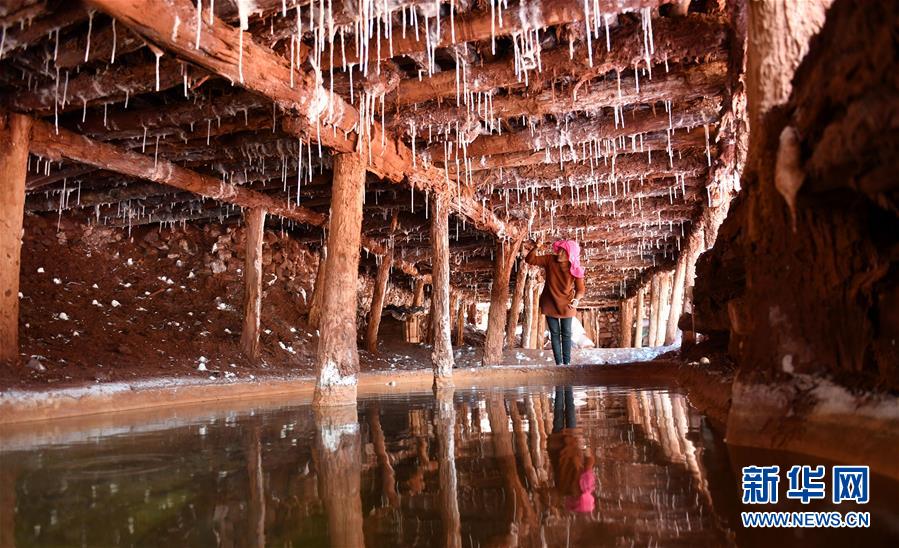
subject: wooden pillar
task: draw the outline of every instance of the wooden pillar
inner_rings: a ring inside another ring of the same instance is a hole
[[[633,301],[630,299],[623,299],[620,304],[620,333],[619,346],[622,348],[628,348],[632,346],[631,339],[633,331],[632,325],[633,321]]]
[[[308,322],[311,328],[316,329],[319,327],[324,290],[326,272],[327,252],[327,245],[323,245],[319,253],[319,263],[314,283],[312,298],[308,314]]]
[[[455,459],[455,411],[453,403],[453,392],[452,388],[437,390],[435,394],[437,407],[434,417],[434,430],[438,445],[438,479],[441,523],[443,530],[442,541],[441,545],[447,548],[458,548],[462,547],[461,536],[461,522],[458,503],[457,473]]]
[[[671,273],[665,272],[659,274],[659,307],[657,316],[656,337],[655,342],[653,346],[663,346],[666,332],[668,313],[670,306]]]
[[[19,349],[18,331],[19,311],[19,286],[25,191],[31,124],[31,118],[17,114],[12,113],[4,115],[0,113],[0,362],[17,360]]]
[[[434,387],[450,386],[454,362],[451,338],[450,294],[449,249],[449,235],[448,231],[449,217],[449,203],[445,198],[435,197],[431,202],[431,222],[432,272],[431,313],[431,336],[433,343],[431,357],[434,370]]]
[[[507,317],[507,306],[509,299],[509,289],[511,268],[521,243],[522,237],[514,242],[497,241],[491,292],[491,297],[485,341],[483,364],[488,365],[498,364],[502,361],[503,341],[505,334],[505,325]]]
[[[381,258],[373,288],[373,292],[369,315],[365,341],[365,347],[368,352],[377,354],[378,334],[383,308],[387,293],[390,274],[394,258],[395,246],[394,234],[398,223],[397,213],[394,212],[391,222],[390,231],[386,245],[386,252]]]
[[[641,348],[643,345],[643,326],[645,314],[644,313],[644,309],[645,287],[641,287],[637,293],[636,300],[634,340],[632,345],[636,348]]]
[[[545,344],[545,336],[547,329],[546,315],[538,312],[537,332],[535,336],[536,346],[537,349],[543,349]]]
[[[656,336],[658,324],[659,309],[660,305],[659,298],[659,273],[657,272],[652,276],[650,286],[650,303],[648,335],[648,346],[652,347],[656,346]]]
[[[529,273],[526,278],[524,293],[524,322],[522,330],[521,348],[531,348],[532,333],[533,331],[534,316],[533,311],[535,303],[533,292],[534,280],[534,275]]]
[[[333,178],[331,200],[331,212],[328,235],[328,252],[320,326],[320,334],[316,358],[317,378],[314,399],[314,406],[347,405],[356,405],[356,377],[359,367],[356,320],[358,275],[365,176],[365,166],[361,155],[347,153],[333,156]]]
[[[507,321],[506,336],[506,341],[509,349],[515,346],[517,328],[519,324],[519,320],[528,272],[527,264],[522,257],[519,261],[515,287]]]
[[[476,326],[477,324],[477,319],[478,311],[477,306],[478,302],[476,298],[475,300],[470,301],[467,313],[467,321],[469,325]]]
[[[357,421],[357,409],[351,405],[331,408],[317,409],[315,414],[316,430],[314,446],[319,487],[319,495],[323,501],[328,522],[328,530],[331,547],[338,548],[353,546],[365,546],[361,497],[362,453],[361,433]]]
[[[458,308],[456,312],[456,340],[455,342],[456,346],[461,346],[465,344],[464,340],[465,326],[465,319],[466,303],[464,298],[458,298]]]
[[[405,326],[406,342],[411,343],[421,343],[420,323],[420,317],[416,315],[407,320]],[[424,290],[425,284],[423,278],[417,278],[414,285],[412,307],[421,307],[424,301]]]
[[[264,208],[259,207],[248,210],[245,214],[246,220],[246,253],[244,275],[244,319],[240,342],[240,347],[243,353],[250,359],[255,359],[259,356],[262,294],[262,250],[266,212]]]
[[[664,341],[664,345],[670,345],[674,343],[677,335],[678,329],[677,325],[683,309],[684,288],[687,264],[691,254],[689,247],[684,247],[678,260],[675,271],[672,278],[671,291],[671,302],[667,319]]]

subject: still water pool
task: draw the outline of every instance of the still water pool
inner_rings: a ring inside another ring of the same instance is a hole
[[[0,459],[0,545],[7,546],[513,546],[707,546],[835,543],[844,537],[798,531],[749,534],[739,523],[740,489],[734,474],[734,455],[680,393],[660,388],[557,386],[548,385],[494,390],[459,390],[449,393],[364,398],[355,410],[317,415],[308,405],[247,406],[226,412],[205,410],[164,420],[137,420],[125,426],[73,429],[36,435],[7,435]],[[891,539],[899,514],[880,505],[874,529],[863,532],[874,545]],[[754,453],[752,463],[773,462],[785,456]]]

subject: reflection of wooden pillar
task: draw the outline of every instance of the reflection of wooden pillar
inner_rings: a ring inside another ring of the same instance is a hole
[[[489,365],[499,364],[502,360],[503,342],[505,334],[505,325],[507,317],[507,307],[509,299],[509,289],[511,268],[521,243],[522,237],[513,242],[497,241],[496,247],[488,322],[485,339],[483,363]]]
[[[455,459],[455,439],[454,435],[455,421],[455,410],[453,406],[453,390],[449,389],[438,389],[435,394],[437,405],[435,416],[435,433],[438,444],[439,486],[440,513],[443,530],[443,546],[450,548],[461,547],[461,522],[458,504],[457,487],[457,477]]]
[[[527,442],[527,438],[523,429],[522,420],[518,406],[519,402],[516,400],[509,401],[509,412],[512,423],[516,449],[521,462],[522,467],[528,480],[528,484],[533,488],[539,484],[539,479],[532,460],[530,451]]]
[[[16,486],[16,482],[18,474],[18,469],[17,464],[10,459],[5,459],[0,469],[0,546],[5,547],[12,547],[16,546],[15,537],[15,529],[16,515],[15,511],[17,503]]]
[[[319,262],[314,283],[313,292],[308,314],[308,322],[311,328],[316,329],[319,327],[319,323],[324,290],[323,289],[326,272],[327,245],[323,245],[319,254]]]
[[[248,546],[260,548],[265,546],[265,521],[266,507],[264,487],[264,476],[261,451],[260,426],[256,425],[252,428],[248,445],[247,468],[249,479],[249,492],[248,515],[249,522],[248,533]]]
[[[627,348],[631,347],[631,337],[633,330],[632,326],[633,318],[633,301],[629,299],[624,299],[620,301],[620,324],[619,347],[623,348]]]
[[[258,358],[260,344],[259,337],[262,295],[262,253],[265,219],[266,213],[265,209],[256,207],[249,210],[246,214],[246,253],[244,275],[244,319],[240,342],[240,348],[245,355],[252,359]]]
[[[454,362],[451,340],[449,249],[448,223],[449,203],[445,198],[435,197],[431,203],[432,210],[431,221],[432,271],[431,316],[431,338],[433,342],[431,357],[434,370],[434,385],[438,386],[450,384]]]
[[[397,225],[397,215],[395,211],[392,218],[388,240],[386,244],[386,253],[381,258],[373,288],[373,292],[369,315],[365,341],[366,350],[371,353],[377,353],[378,334],[383,308],[387,293],[390,273],[394,257],[394,235]]]
[[[521,310],[521,306],[524,295],[528,270],[527,265],[523,259],[519,260],[513,297],[507,320],[506,335],[506,342],[509,348],[516,347],[516,335]]]
[[[650,284],[650,301],[649,322],[648,345],[651,347],[656,346],[656,336],[658,324],[659,309],[660,305],[659,298],[659,274],[657,273],[652,276]]]
[[[641,287],[637,292],[635,313],[635,325],[633,346],[640,349],[643,345],[643,326],[645,314],[644,313],[644,305],[645,287]]]
[[[395,473],[386,448],[386,443],[380,420],[380,411],[379,406],[373,405],[369,410],[368,414],[371,439],[374,451],[381,471],[382,487],[382,491],[390,506],[394,508],[399,508],[400,504],[400,499],[396,489],[396,484]]]
[[[18,337],[20,264],[28,154],[30,142],[31,119],[25,116],[11,113],[5,115],[0,112],[0,362],[17,360],[19,345]]]
[[[331,198],[331,212],[328,235],[328,254],[316,361],[317,371],[317,381],[314,399],[314,406],[356,404],[356,376],[359,366],[356,322],[358,274],[365,175],[365,167],[361,155],[348,153],[333,156],[333,178]]]
[[[364,546],[363,519],[360,489],[361,483],[361,438],[355,406],[336,406],[317,410],[315,416],[316,425],[315,448],[316,465],[319,483],[319,495],[323,501],[328,521],[328,529],[331,547]]]
[[[527,537],[527,529],[535,520],[534,509],[519,476],[517,462],[513,448],[512,437],[509,431],[509,416],[506,411],[502,394],[490,394],[488,405],[488,416],[492,434],[494,454],[508,493],[511,493],[512,499],[507,504],[511,522],[517,525],[519,538]]]

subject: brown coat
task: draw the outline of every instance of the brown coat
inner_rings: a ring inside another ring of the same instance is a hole
[[[585,284],[583,278],[575,278],[570,272],[570,261],[558,262],[555,255],[537,255],[534,248],[527,255],[526,262],[532,265],[543,267],[545,274],[545,284],[539,300],[541,311],[547,316],[558,318],[567,318],[576,316],[576,309],[568,306],[573,298],[582,299],[585,293]]]

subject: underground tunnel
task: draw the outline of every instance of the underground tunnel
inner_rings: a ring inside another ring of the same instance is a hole
[[[778,546],[897,545],[899,527],[899,1],[829,0],[0,0],[0,546]]]

